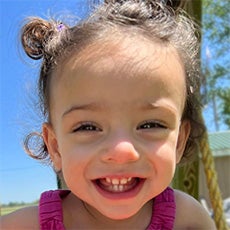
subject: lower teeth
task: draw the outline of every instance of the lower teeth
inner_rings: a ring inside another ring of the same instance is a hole
[[[122,192],[124,190],[125,186],[121,185],[111,185],[109,188],[110,191],[115,192]]]
[[[140,181],[137,179],[135,180],[134,180],[132,184],[125,184],[127,185],[119,184],[112,185],[114,184],[112,184],[108,186],[107,184],[107,186],[102,183],[99,181],[97,181],[97,183],[102,189],[107,191],[116,193],[129,191],[130,190],[134,188],[137,184]]]

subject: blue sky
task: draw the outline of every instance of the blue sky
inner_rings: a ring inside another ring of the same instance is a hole
[[[69,11],[73,14],[77,13],[79,16],[84,15],[87,9],[86,5],[87,1],[81,0],[68,1],[58,0],[0,0],[0,51],[1,49],[0,60],[0,189],[0,203],[7,203],[11,201],[23,201],[30,202],[38,199],[41,192],[45,190],[56,188],[56,178],[51,168],[38,162],[27,156],[23,149],[22,141],[26,133],[32,130],[34,114],[31,104],[31,98],[34,93],[32,86],[36,79],[38,72],[37,64],[25,56],[20,46],[19,35],[19,29],[26,17],[35,15],[43,17],[61,12]]]
[[[20,27],[26,17],[35,15],[43,17],[61,12],[68,12],[82,17],[87,11],[87,0],[0,0],[0,48],[1,52],[0,57],[0,203],[7,203],[11,201],[19,201],[30,202],[38,199],[42,191],[52,189],[56,189],[56,177],[51,168],[38,162],[27,156],[23,149],[22,141],[26,133],[32,131],[36,126],[38,119],[31,105],[34,93],[33,85],[38,75],[38,65],[25,56],[21,49],[18,35]],[[205,119],[208,121],[210,114],[206,112]]]

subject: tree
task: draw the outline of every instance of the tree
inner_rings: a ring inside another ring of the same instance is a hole
[[[230,128],[230,88],[228,87],[229,88],[219,91],[218,96],[219,94],[219,96],[223,101],[224,102],[222,108],[222,112],[221,110],[223,117],[223,119],[226,125]]]
[[[227,223],[224,214],[223,210],[222,199],[220,189],[218,184],[217,173],[216,174],[214,159],[209,145],[207,129],[205,131],[202,138],[199,143],[202,161],[203,162],[207,185],[208,186],[210,199],[214,213],[214,218],[216,225],[217,229],[228,229]],[[192,164],[187,164],[180,168],[177,168],[173,183],[173,186],[191,195],[196,198],[198,198],[198,191],[199,169],[199,163],[196,159]],[[201,7],[202,5],[200,0],[193,1],[186,1],[187,5],[185,5],[185,9],[189,12],[191,16],[195,17],[199,24],[200,23],[202,14]],[[206,92],[207,88],[210,90],[209,86],[206,82],[206,77],[204,82],[203,91]],[[220,71],[218,73],[221,77],[224,73]],[[200,110],[200,117],[202,121],[202,113]],[[207,74],[208,72],[209,68],[205,68]],[[222,65],[222,71],[225,70]],[[206,0],[210,3],[212,1]],[[229,95],[224,94],[225,97]],[[221,90],[222,94],[224,92]],[[209,82],[212,83],[212,81]]]
[[[202,89],[203,89],[204,103],[207,105],[211,105],[213,109],[213,114],[215,126],[215,130],[219,130],[220,123],[224,123],[227,128],[230,128],[230,70],[229,54],[230,50],[230,29],[229,25],[230,17],[229,11],[230,7],[230,0],[203,0],[203,8],[202,6],[203,14],[202,24],[203,44],[203,52],[202,56],[203,62],[202,66],[204,79],[204,83]]]

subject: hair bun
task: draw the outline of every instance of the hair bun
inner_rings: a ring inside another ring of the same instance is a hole
[[[182,7],[182,4],[183,6],[186,0],[182,1],[184,0],[145,0],[144,1],[146,2],[151,3],[149,4],[158,2],[163,3],[175,9],[180,8],[178,7]],[[116,3],[116,2],[121,4],[126,2],[126,0],[104,0],[105,3]],[[143,1],[141,0],[140,1],[140,2]]]
[[[184,0],[165,0],[167,5],[175,9],[180,8],[182,8],[184,5],[186,1],[187,0],[182,1]]]
[[[27,55],[31,58],[37,60],[43,57],[43,56],[45,52],[45,47],[48,41],[49,39],[50,41],[52,34],[53,36],[54,31],[52,28],[52,24],[49,22],[45,20],[38,18],[29,18],[29,21],[22,27],[21,41],[24,49]]]

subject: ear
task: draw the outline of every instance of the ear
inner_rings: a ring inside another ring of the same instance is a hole
[[[190,133],[191,127],[190,122],[188,120],[184,120],[184,122],[183,120],[180,126],[178,138],[177,142],[176,155],[176,163],[179,163],[183,155],[188,138]]]
[[[49,154],[53,164],[55,171],[60,171],[62,167],[61,166],[61,156],[59,152],[57,139],[54,131],[52,125],[48,123],[44,123],[43,126],[43,133],[42,131],[44,141],[47,147],[48,151]]]

